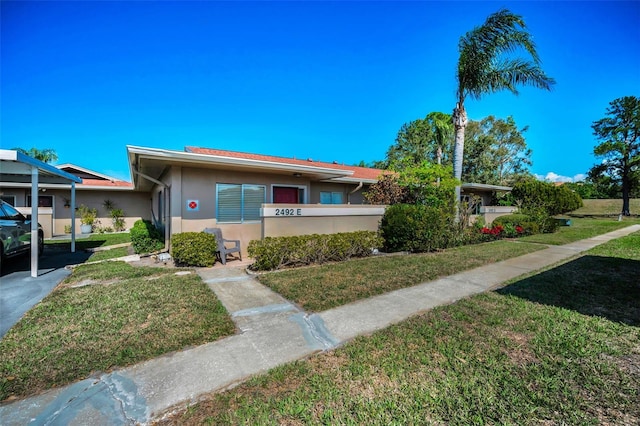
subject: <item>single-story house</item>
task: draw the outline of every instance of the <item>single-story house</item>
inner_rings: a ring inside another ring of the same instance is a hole
[[[358,230],[376,230],[385,206],[364,205],[363,191],[380,176],[383,170],[305,159],[289,158],[196,147],[187,147],[183,151],[127,146],[134,188],[138,191],[150,193],[152,217],[157,226],[164,231],[167,238],[176,233],[202,230],[209,227],[221,227],[225,238],[241,240],[243,252],[250,241],[270,236],[278,236],[344,232]]]
[[[188,146],[182,151],[134,146],[126,146],[131,176],[131,183],[71,164],[55,166],[82,179],[82,183],[76,185],[76,204],[98,209],[99,227],[110,227],[111,219],[106,208],[108,204],[123,210],[126,229],[131,228],[137,219],[149,219],[164,233],[167,249],[173,234],[192,231],[197,232],[213,227],[221,228],[225,238],[240,240],[244,253],[249,242],[263,237],[344,232],[359,230],[376,230],[386,207],[366,204],[363,193],[384,171],[379,169],[346,165],[336,162],[324,162],[311,159],[290,158]],[[70,224],[70,185],[45,184],[40,187],[38,219],[45,231],[45,237],[62,234]],[[481,201],[475,214],[484,216],[488,224],[498,215],[508,213],[513,209],[490,206],[491,194],[496,191],[510,191],[510,187],[476,184],[463,184],[462,197],[477,196]],[[0,182],[0,198],[26,212],[31,204],[30,184]],[[76,230],[81,219],[76,214]]]
[[[512,206],[496,206],[492,205],[493,194],[511,192],[512,188],[507,186],[494,185],[474,183],[461,184],[461,197],[463,201],[467,201],[472,197],[476,202],[474,208],[470,216],[470,220],[473,224],[478,217],[483,217],[486,224],[491,224],[495,218],[512,213],[518,209]]]

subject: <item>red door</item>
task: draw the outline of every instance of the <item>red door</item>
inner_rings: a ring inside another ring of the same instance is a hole
[[[273,192],[273,203],[280,203],[297,204],[299,203],[298,196],[298,188],[292,187],[274,187]]]

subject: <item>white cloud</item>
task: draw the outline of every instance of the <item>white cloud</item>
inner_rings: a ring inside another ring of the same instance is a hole
[[[571,177],[560,175],[553,172],[549,172],[545,175],[541,175],[535,174],[534,176],[539,180],[551,182],[576,182],[583,181],[587,176],[584,174],[576,174],[575,176]]]

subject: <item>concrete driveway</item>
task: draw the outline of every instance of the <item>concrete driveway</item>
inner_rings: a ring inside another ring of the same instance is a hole
[[[4,336],[10,328],[14,326],[26,312],[51,292],[71,271],[64,268],[68,265],[81,263],[87,260],[91,253],[81,252],[72,253],[58,250],[45,246],[45,250],[39,261],[38,277],[34,278],[30,276],[30,259],[28,254],[18,257],[4,260],[0,273],[0,339]]]

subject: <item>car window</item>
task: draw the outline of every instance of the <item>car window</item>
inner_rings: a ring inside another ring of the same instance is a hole
[[[23,215],[13,207],[7,204],[3,203],[1,207],[2,209],[2,213],[3,219],[8,220],[13,220],[24,221],[25,219]]]

